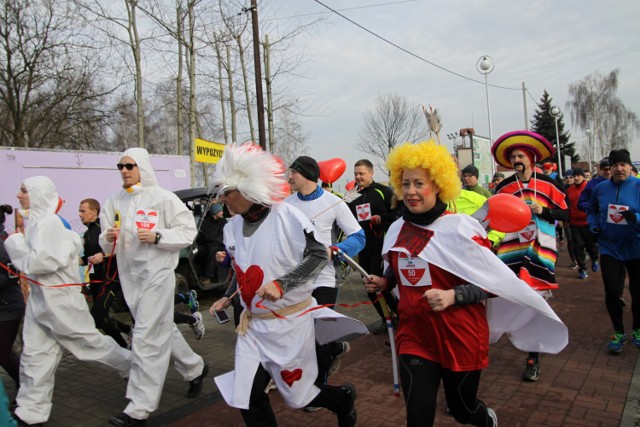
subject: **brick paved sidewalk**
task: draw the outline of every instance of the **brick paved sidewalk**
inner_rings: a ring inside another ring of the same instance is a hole
[[[550,303],[569,328],[570,344],[559,355],[542,355],[540,381],[528,384],[521,380],[526,354],[515,350],[505,338],[490,348],[490,367],[483,372],[479,396],[486,404],[496,410],[501,426],[634,426],[638,418],[640,389],[633,375],[639,351],[628,343],[621,355],[609,355],[605,349],[612,329],[603,302],[604,296],[599,272],[584,280],[577,279],[577,272],[569,269],[561,254],[557,271],[560,286]],[[239,411],[226,405],[215,388],[212,378],[233,368],[233,328],[228,324],[220,326],[205,313],[206,335],[202,340],[196,342],[190,329],[181,327],[194,350],[203,356],[211,368],[202,397],[192,400],[184,398],[187,388],[173,368],[169,369],[159,410],[149,419],[149,426],[189,427],[194,426],[243,426]],[[57,372],[52,415],[47,427],[76,426],[80,427],[107,426],[108,417],[120,412],[125,406],[125,385],[114,372],[101,367],[78,361],[72,355],[65,355]],[[358,426],[368,427],[405,425],[404,400],[393,396],[389,348],[384,344],[385,335],[361,337],[352,343],[352,351],[343,361],[341,370],[331,378],[332,383],[353,382],[357,388]],[[280,427],[312,426],[325,427],[337,425],[335,416],[326,410],[309,413],[288,409],[274,390],[270,395]],[[354,278],[341,291],[341,302],[351,303],[366,300],[358,280]],[[375,324],[376,315],[371,307],[365,306],[347,310],[349,314],[369,324]],[[441,392],[435,426],[458,425],[445,412],[444,396]],[[11,397],[16,392],[3,370],[1,375]],[[625,321],[627,328],[631,328],[631,317],[627,306]],[[624,297],[630,301],[627,290]]]

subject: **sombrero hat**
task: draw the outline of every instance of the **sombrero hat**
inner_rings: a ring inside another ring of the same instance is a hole
[[[535,162],[541,162],[554,154],[555,150],[552,144],[544,137],[536,133],[524,130],[520,130],[507,133],[498,138],[493,145],[491,151],[497,163],[507,168],[512,167],[509,157],[512,150],[516,148],[524,148],[534,153],[535,157]]]

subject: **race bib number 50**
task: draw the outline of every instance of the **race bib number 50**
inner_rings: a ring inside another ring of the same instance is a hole
[[[405,286],[418,287],[431,286],[432,284],[431,277],[429,271],[429,264],[424,259],[417,257],[410,257],[403,253],[400,253],[398,259],[398,268],[400,272],[400,278],[401,284]]]

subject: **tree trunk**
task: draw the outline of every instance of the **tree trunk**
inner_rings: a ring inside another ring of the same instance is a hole
[[[246,63],[244,58],[245,50],[242,44],[241,35],[237,34],[235,37],[238,46],[243,80],[248,120],[250,130],[251,140],[255,142],[256,141],[255,137],[253,120],[249,87],[248,83]]]
[[[137,112],[136,119],[138,146],[145,147],[144,134],[144,108],[142,88],[142,76],[140,40],[138,32],[136,16],[137,0],[125,0],[128,14],[128,32],[135,65],[135,96]]]
[[[222,67],[223,59],[221,55],[220,44],[220,40],[218,39],[218,35],[214,35],[214,44],[217,61],[218,71],[218,78],[220,98],[221,108],[222,123],[222,127],[224,138],[224,143],[228,145],[228,135],[226,119],[226,110],[224,90],[224,80],[222,74]]]
[[[184,137],[183,132],[184,128],[183,117],[183,105],[182,92],[183,76],[182,78],[183,70],[183,31],[182,10],[180,6],[178,6],[176,12],[178,52],[178,69],[176,81],[176,104],[177,112],[176,110],[177,132],[177,154],[182,156],[184,149]]]
[[[272,82],[270,70],[270,49],[269,36],[265,34],[264,51],[265,73],[265,80],[267,100],[267,107],[268,137],[268,144],[269,150],[272,154],[274,151],[274,131],[273,126],[274,124],[272,98]]]
[[[189,104],[189,133],[191,180],[191,184],[193,187],[195,180],[194,168],[195,160],[194,146],[196,135],[196,99],[195,95],[196,91],[195,60],[195,48],[194,25],[195,21],[194,10],[195,1],[189,1],[188,6],[189,32],[189,46],[188,44],[189,63],[188,72],[190,85]]]
[[[236,111],[234,93],[233,78],[231,66],[231,58],[230,49],[228,45],[226,45],[226,50],[227,62],[226,67],[228,78],[229,94],[229,98],[231,121],[231,136],[232,142],[237,142],[237,132],[236,115]]]

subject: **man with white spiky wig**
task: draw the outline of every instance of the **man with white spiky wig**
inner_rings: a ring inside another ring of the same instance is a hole
[[[354,385],[330,386],[317,381],[318,371],[315,349],[315,339],[321,344],[336,340],[351,333],[366,333],[366,326],[327,308],[314,309],[318,305],[311,295],[314,281],[327,262],[327,249],[314,236],[314,227],[301,211],[282,201],[289,193],[282,161],[252,144],[227,146],[212,178],[212,184],[219,187],[220,198],[237,214],[229,224],[235,244],[235,268],[243,311],[238,329],[235,359],[235,371],[216,377],[216,382],[225,400],[229,405],[240,409],[247,426],[278,425],[265,389],[272,378],[286,403],[294,409],[309,406],[324,407],[336,413],[339,427],[355,426],[357,416],[354,404],[356,393]]]

